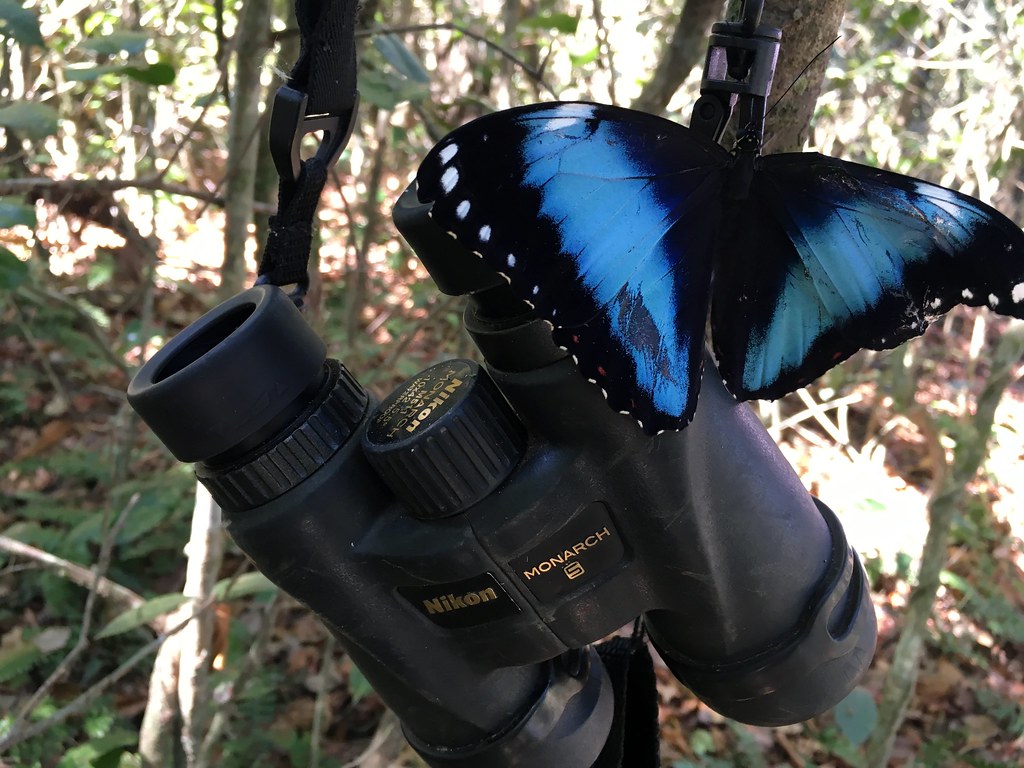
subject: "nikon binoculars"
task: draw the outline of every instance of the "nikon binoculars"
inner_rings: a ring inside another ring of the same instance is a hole
[[[129,401],[176,458],[190,463],[221,506],[229,533],[263,573],[320,617],[403,724],[407,738],[429,765],[463,768],[588,768],[598,759],[611,727],[614,693],[602,662],[589,645],[641,616],[653,645],[676,677],[717,712],[744,722],[772,726],[801,721],[832,707],[850,691],[871,660],[877,629],[863,570],[833,512],[807,492],[751,410],[731,398],[708,360],[695,420],[682,431],[647,437],[630,417],[614,413],[551,339],[547,326],[508,293],[507,285],[430,224],[423,206],[406,194],[395,212],[396,221],[444,292],[470,295],[464,321],[486,364],[451,359],[415,375],[379,403],[334,359],[282,290],[268,285],[249,289],[212,310],[173,339],[141,369],[129,387]]]

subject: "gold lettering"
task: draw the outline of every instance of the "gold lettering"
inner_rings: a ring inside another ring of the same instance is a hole
[[[445,609],[442,605],[440,599],[435,598],[430,600],[423,600],[423,603],[429,614],[445,613]]]
[[[483,603],[498,598],[494,588],[489,587],[477,593]]]
[[[535,576],[539,576],[540,574],[538,567],[534,567],[528,571],[524,571],[523,574],[524,578],[528,580],[532,579]]]

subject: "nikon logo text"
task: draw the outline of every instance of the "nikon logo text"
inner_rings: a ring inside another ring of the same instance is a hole
[[[608,527],[604,527],[560,552],[546,559],[530,569],[522,571],[524,578],[528,581],[537,576],[548,573],[554,569],[565,566],[567,562],[577,557],[582,553],[596,546],[612,535]],[[566,572],[567,577],[571,579],[582,574],[582,569],[578,568],[571,573]]]
[[[406,432],[411,433],[415,431],[418,427],[428,419],[433,411],[452,396],[463,383],[459,378],[453,378],[450,383],[440,390],[432,400],[423,404],[423,408],[416,415],[411,422],[405,426]]]
[[[494,588],[489,587],[479,591],[470,591],[463,595],[449,594],[421,601],[427,611],[428,615],[446,613],[469,607],[471,607],[497,599],[497,594]]]

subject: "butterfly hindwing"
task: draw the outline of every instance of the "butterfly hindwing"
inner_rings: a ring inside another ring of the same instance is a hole
[[[861,348],[887,349],[923,332],[930,321],[958,303],[989,306],[1003,314],[1024,317],[1024,232],[993,209],[968,196],[912,178],[811,153],[761,157],[747,200],[737,203],[734,213],[744,222],[724,244],[716,269],[712,322],[716,355],[728,386],[739,398],[776,398],[809,382]]]
[[[553,337],[574,355],[582,374],[600,384],[612,407],[632,413],[649,432],[684,426],[693,415],[699,382],[715,229],[720,212],[722,175],[730,157],[722,148],[680,125],[639,112],[585,103],[556,103],[515,109],[483,117],[454,131],[429,153],[416,177],[420,201],[432,203],[432,219],[509,280],[512,288],[554,326]]]

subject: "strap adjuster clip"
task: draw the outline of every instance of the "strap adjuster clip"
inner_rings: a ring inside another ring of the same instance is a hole
[[[278,175],[284,180],[297,181],[301,170],[301,142],[307,134],[320,131],[324,134],[316,155],[330,167],[336,163],[346,145],[354,129],[360,95],[356,91],[352,107],[339,114],[306,114],[309,95],[285,84],[277,90],[271,114],[269,140],[271,153]]]

